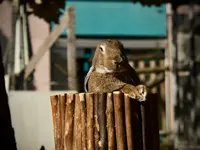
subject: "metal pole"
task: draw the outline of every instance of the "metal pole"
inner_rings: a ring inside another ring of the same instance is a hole
[[[15,68],[14,64],[15,66],[14,62],[15,58],[14,60],[15,56],[15,44],[16,40],[15,42],[16,38],[15,40],[16,36],[16,24],[18,16],[18,0],[14,0],[13,2],[12,11],[12,32],[11,45],[11,49],[10,47],[8,57],[9,61],[8,68],[8,72],[10,76],[10,85],[9,89],[14,90],[15,90]]]
[[[22,21],[22,25],[23,41],[23,59],[24,57],[23,62],[23,67],[24,69],[27,64],[28,66],[29,58],[29,52],[28,37],[27,19],[26,6],[26,1],[24,0],[22,2],[21,0],[20,9],[20,14]],[[27,82],[25,76],[24,78],[24,74],[22,74],[23,78],[23,89],[26,90],[27,90]]]

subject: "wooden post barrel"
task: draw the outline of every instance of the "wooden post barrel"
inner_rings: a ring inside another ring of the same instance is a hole
[[[141,103],[136,100],[130,98],[126,95],[117,91],[112,93],[79,93],[73,94],[69,93],[60,95],[51,96],[51,102],[54,128],[55,150],[90,150],[103,149],[116,150],[159,150],[159,138],[158,115],[158,94],[151,94],[147,96],[147,101]]]

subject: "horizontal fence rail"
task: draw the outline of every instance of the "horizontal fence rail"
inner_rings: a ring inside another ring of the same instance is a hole
[[[155,94],[151,94],[147,97],[147,101],[143,103],[139,103],[138,101],[131,99],[126,95],[122,93],[118,92],[112,93],[88,93],[64,94],[51,96],[51,101],[54,131],[55,149],[58,150],[92,150],[96,149],[123,150],[159,150],[159,138],[158,115],[158,96]]]

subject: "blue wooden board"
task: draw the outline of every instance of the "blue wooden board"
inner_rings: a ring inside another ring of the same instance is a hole
[[[74,6],[76,10],[76,34],[79,36],[143,36],[147,36],[166,37],[166,9],[165,4],[159,7],[153,6],[150,7],[146,6],[142,6],[138,3],[134,3],[130,0],[109,0],[105,1],[101,0],[67,0],[66,8],[70,6]],[[66,35],[67,31],[65,30],[62,35]],[[52,29],[55,24],[51,24]]]

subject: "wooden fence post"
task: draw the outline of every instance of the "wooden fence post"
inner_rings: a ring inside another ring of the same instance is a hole
[[[71,150],[73,145],[73,136],[74,124],[73,126],[74,122],[74,111],[75,99],[74,94],[67,94],[66,98],[66,102],[65,107],[66,105],[65,114],[65,126],[64,141],[64,150]]]
[[[86,96],[86,101],[87,117],[87,149],[90,150],[94,150],[94,127],[93,129],[94,123],[94,114],[93,116],[94,112],[94,95],[90,93],[87,93]]]
[[[113,97],[112,93],[108,93],[107,96],[107,101],[106,112],[107,122],[107,126],[108,142],[108,150],[115,150],[116,146],[115,148],[115,135],[114,120],[114,107],[113,100],[112,95]]]
[[[114,104],[114,112],[115,120],[116,136],[117,150],[125,150],[127,149],[126,144],[126,137],[125,139],[126,135],[125,126],[123,113],[124,109],[123,97],[122,93],[118,92],[114,92],[113,98]]]
[[[75,11],[73,7],[69,7],[67,11],[68,11],[67,30],[67,67],[68,81],[68,90],[77,90],[77,81],[76,76],[77,78],[76,61],[76,44],[75,27]]]
[[[158,99],[155,95],[147,97],[147,101],[142,103],[142,104],[137,101],[130,98],[126,95],[117,91],[112,93],[84,93],[70,94],[51,96],[51,102],[54,128],[55,150],[102,150],[106,149],[111,150],[141,150],[142,148],[146,150],[159,150],[159,138],[158,115]]]

